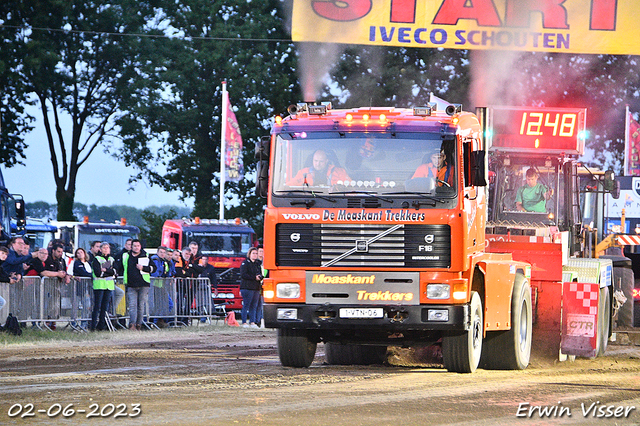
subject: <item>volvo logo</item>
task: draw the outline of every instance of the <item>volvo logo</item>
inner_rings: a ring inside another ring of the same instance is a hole
[[[355,242],[355,246],[356,252],[367,252],[368,250],[368,245],[366,240],[356,240]]]
[[[433,234],[428,234],[430,235],[425,235],[424,239],[427,244],[432,244],[434,242],[434,238],[435,239]]]
[[[290,236],[291,241],[294,242],[294,243],[299,241],[300,239],[300,233],[292,233]]]

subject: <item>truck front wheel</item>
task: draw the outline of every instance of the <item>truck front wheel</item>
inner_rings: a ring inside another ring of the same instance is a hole
[[[518,272],[515,277],[511,305],[511,329],[506,331],[497,331],[487,332],[483,348],[481,366],[486,369],[517,370],[525,369],[529,365],[532,342],[532,306],[530,285],[524,276]]]
[[[601,356],[604,355],[608,345],[609,334],[611,322],[611,303],[609,287],[604,287],[600,289],[599,302],[598,319],[597,356]]]
[[[444,336],[442,341],[443,359],[445,368],[450,372],[467,373],[473,373],[478,367],[482,350],[483,332],[483,311],[482,302],[477,292],[471,292],[470,315],[470,329],[462,333],[453,333]]]
[[[306,368],[310,366],[314,359],[317,345],[317,342],[310,340],[307,330],[293,329],[281,329],[278,330],[278,338],[277,340],[279,357],[282,365],[289,367]]]

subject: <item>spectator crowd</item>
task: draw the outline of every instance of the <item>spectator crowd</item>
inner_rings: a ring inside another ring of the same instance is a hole
[[[194,316],[205,321],[207,301],[212,291],[217,291],[218,277],[207,256],[203,256],[196,241],[181,250],[172,250],[163,246],[158,247],[156,253],[150,256],[144,250],[140,241],[136,239],[128,239],[120,253],[111,253],[112,246],[107,242],[96,241],[91,244],[89,251],[79,247],[73,254],[64,252],[64,243],[60,240],[52,240],[48,247],[31,251],[29,242],[25,238],[18,236],[12,238],[8,248],[0,246],[0,282],[14,285],[24,277],[45,277],[56,280],[59,286],[69,285],[73,279],[86,285],[76,285],[74,309],[81,306],[81,316],[87,329],[91,331],[107,330],[122,300],[126,296],[129,319],[128,329],[140,331],[149,312],[155,312],[153,320],[159,327],[165,327],[173,318],[174,307],[178,321],[186,323]],[[262,247],[258,259],[258,248],[251,248],[241,268],[241,291],[243,298],[242,321],[245,326],[258,327],[262,319],[262,280],[267,273],[262,266]],[[7,317],[6,301],[0,295],[0,321]],[[172,278],[175,283],[175,292],[170,291],[163,278]],[[56,316],[52,315],[46,325],[54,330]],[[123,278],[124,290],[117,284],[119,276]],[[183,278],[208,278],[208,280],[187,280]],[[50,303],[60,305],[60,300]]]

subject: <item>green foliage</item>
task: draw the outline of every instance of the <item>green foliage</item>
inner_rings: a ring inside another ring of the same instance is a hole
[[[408,48],[399,48],[375,46],[349,46],[342,53],[331,70],[331,79],[339,90],[332,89],[338,95],[332,95],[328,87],[324,88],[323,99],[331,99],[335,104],[349,108],[355,107],[380,106],[408,107],[426,105],[431,92],[454,103],[467,103],[469,63],[467,51]],[[308,53],[312,58],[314,53]]]
[[[515,75],[510,76],[525,96],[525,104],[564,107],[587,107],[587,128],[592,136],[586,142],[586,147],[593,150],[593,158],[586,161],[587,165],[605,170],[612,167],[621,176],[624,162],[625,105],[629,105],[632,112],[640,113],[640,62],[638,56],[594,55],[572,55],[521,53],[514,69]]]
[[[169,211],[163,214],[157,214],[151,209],[146,209],[142,211],[142,217],[146,224],[140,227],[141,231],[140,238],[144,243],[145,247],[158,247],[161,243],[162,231],[162,227],[166,219],[172,219],[176,218],[177,213],[172,207]]]
[[[219,217],[220,123],[222,101],[221,81],[227,82],[231,103],[237,108],[236,115],[241,128],[244,147],[245,181],[226,184],[225,217],[241,216],[250,220],[261,216],[265,201],[253,195],[254,146],[258,138],[269,133],[270,119],[300,97],[295,73],[296,57],[293,43],[274,40],[289,38],[280,8],[283,2],[276,0],[249,2],[238,0],[186,0],[177,5],[172,1],[165,8],[167,22],[175,29],[186,34],[184,39],[159,40],[149,53],[157,60],[157,72],[150,78],[162,83],[162,89],[131,100],[129,107],[133,113],[118,120],[119,125],[131,132],[124,140],[124,149],[118,154],[127,164],[136,166],[139,172],[135,179],[144,178],[167,189],[179,188],[185,197],[194,197],[193,217],[214,218]],[[154,151],[152,145],[144,143],[147,132],[162,141],[160,150]],[[166,168],[166,172],[158,172],[158,164]],[[238,40],[224,39],[238,35]]]
[[[137,226],[142,229],[147,225],[143,215],[143,210],[128,206],[120,205],[105,206],[87,205],[80,203],[75,203],[73,210],[74,215],[81,220],[84,216],[88,216],[91,222],[96,222],[103,221],[112,223],[125,218],[128,225]],[[44,201],[26,202],[26,209],[28,216],[32,218],[47,219],[51,220],[55,219],[57,209],[55,204],[50,204]],[[159,216],[170,218],[188,217],[191,212],[189,208],[176,206],[163,205],[161,206],[153,206],[146,209]],[[16,216],[13,212],[11,216]]]
[[[23,151],[28,146],[24,143],[23,136],[32,129],[31,123],[34,119],[26,115],[24,109],[29,103],[17,69],[20,63],[20,56],[17,50],[16,38],[20,29],[0,25],[0,164],[10,167],[16,164],[23,164],[24,155]],[[16,0],[3,0],[0,4],[0,22],[7,22],[16,6]]]
[[[83,0],[29,0],[23,1],[9,0],[3,8],[2,20],[14,33],[8,49],[0,49],[0,64],[8,63],[12,66],[6,95],[15,96],[16,101],[26,98],[35,99],[41,111],[55,178],[59,220],[74,220],[73,208],[78,170],[90,154],[110,136],[118,134],[119,130],[116,126],[117,117],[125,113],[121,107],[124,99],[135,97],[138,92],[144,90],[149,64],[140,60],[140,53],[148,47],[144,38],[117,36],[121,33],[132,34],[148,33],[156,13],[157,0],[118,0],[87,2]],[[25,115],[23,123],[29,121]],[[22,124],[17,120],[14,125]]]

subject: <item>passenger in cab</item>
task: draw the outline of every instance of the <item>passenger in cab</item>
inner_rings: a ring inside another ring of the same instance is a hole
[[[546,186],[538,182],[539,175],[535,169],[529,168],[526,173],[526,185],[519,188],[516,194],[515,204],[518,211],[537,212],[546,212],[546,202],[552,195],[552,191]]]
[[[306,185],[312,186],[329,185],[335,185],[339,181],[350,181],[351,179],[343,168],[335,166],[329,159],[325,150],[318,150],[313,154],[312,167],[306,167],[301,170],[286,184],[290,186],[299,186]]]

